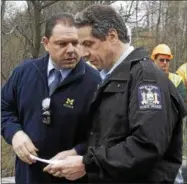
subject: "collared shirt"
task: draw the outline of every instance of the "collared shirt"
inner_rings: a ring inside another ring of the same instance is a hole
[[[51,58],[49,58],[48,67],[47,73],[48,79],[48,87],[55,78],[54,74],[53,72],[50,76],[50,71],[55,68],[54,62],[53,62]],[[62,76],[62,80],[63,80],[68,76],[72,69],[63,69],[61,70],[60,71]]]
[[[100,72],[100,75],[102,79],[103,80],[112,73],[115,68],[120,64],[121,64],[126,57],[134,50],[134,47],[133,46],[129,46],[129,47],[126,52],[123,53],[119,59],[113,66],[109,71],[103,70]]]

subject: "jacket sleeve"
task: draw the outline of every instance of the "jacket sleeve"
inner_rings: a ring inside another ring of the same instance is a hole
[[[18,100],[17,102],[18,96],[18,87],[19,73],[16,68],[12,73],[10,77],[3,87],[1,93],[1,133],[4,138],[8,144],[12,144],[12,139],[14,135],[17,131],[22,129],[19,121],[18,114]]]
[[[165,92],[160,88],[162,99],[162,104],[161,109],[151,109],[139,110],[138,95],[139,84],[144,84],[142,77],[142,70],[139,64],[133,68],[132,73],[132,84],[130,89],[131,93],[129,101],[129,116],[128,118],[129,122],[123,122],[125,123],[129,123],[131,132],[127,138],[119,143],[114,145],[111,147],[106,147],[102,145],[98,148],[93,147],[89,147],[87,153],[83,158],[83,163],[85,164],[86,172],[91,175],[95,175],[98,179],[108,178],[109,180],[116,181],[122,180],[123,181],[133,181],[133,177],[138,178],[138,176],[143,176],[148,177],[152,167],[157,161],[163,155],[167,148],[172,135],[172,132],[175,125],[173,120],[171,115],[172,113],[167,101],[168,92]]]
[[[95,92],[97,88],[97,86],[100,82],[100,78],[98,76],[98,80],[94,81],[94,82],[91,86],[90,90],[88,90],[85,96],[84,105],[83,111],[81,115],[80,122],[78,129],[78,138],[80,139],[77,139],[78,143],[77,144],[74,148],[78,154],[79,155],[84,155],[86,151],[87,147],[87,142],[89,135],[89,131],[91,127],[91,125],[89,119],[89,114],[90,106],[94,96]],[[96,77],[95,75],[94,77]]]
[[[76,141],[77,143],[75,147],[74,148],[76,151],[78,155],[82,155],[85,154],[87,146],[86,143],[87,137],[88,139],[87,134],[89,130],[89,127],[88,114],[90,106],[90,99],[86,98],[84,104],[85,102],[85,105],[83,109],[83,111],[79,120],[78,132],[78,136],[76,138],[77,140]],[[90,96],[93,94],[88,95]]]

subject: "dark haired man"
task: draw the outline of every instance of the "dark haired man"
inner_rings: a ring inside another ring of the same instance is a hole
[[[74,180],[83,176],[87,173],[89,182],[121,182],[136,183],[141,182],[145,183],[156,182],[174,182],[176,175],[181,164],[181,150],[182,144],[181,121],[184,114],[184,108],[183,103],[175,88],[163,73],[148,59],[147,54],[142,48],[134,49],[129,43],[129,39],[127,28],[122,18],[111,6],[101,5],[93,5],[85,9],[76,16],[76,24],[78,28],[79,41],[82,47],[84,55],[88,60],[98,68],[102,68],[101,74],[103,81],[98,90],[91,106],[90,115],[90,121],[92,125],[87,152],[84,156],[70,156],[56,164],[51,166],[52,171],[61,173],[59,176],[65,177],[70,180]]]
[[[2,135],[8,143],[12,145],[16,155],[16,183],[21,184],[27,184],[56,183],[67,182],[67,180],[61,178],[57,178],[41,171],[46,165],[31,159],[30,154],[47,159],[63,159],[69,155],[82,155],[85,150],[85,146],[84,142],[88,131],[89,123],[87,120],[88,109],[97,85],[100,81],[100,77],[97,71],[85,63],[80,57],[77,30],[74,25],[74,20],[71,14],[64,13],[50,18],[46,24],[46,31],[42,41],[48,54],[43,57],[35,59],[30,59],[24,62],[15,69],[7,82],[2,89],[2,99],[1,114]]]

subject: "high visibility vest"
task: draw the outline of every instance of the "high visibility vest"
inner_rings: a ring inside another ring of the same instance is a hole
[[[183,78],[178,75],[173,73],[169,73],[169,79],[172,81],[176,88],[178,87],[182,80],[182,79]]]
[[[180,66],[176,73],[181,76],[183,80],[186,87],[187,89],[187,63],[185,63],[181,66]]]

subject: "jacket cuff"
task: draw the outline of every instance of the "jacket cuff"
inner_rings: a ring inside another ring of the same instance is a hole
[[[14,126],[10,126],[8,129],[7,131],[6,129],[4,136],[5,134],[4,138],[7,142],[8,144],[12,145],[12,141],[13,137],[15,134],[17,132],[21,130],[22,130],[21,125],[18,124]]]
[[[93,173],[97,173],[99,168],[97,166],[94,162],[92,156],[88,154],[87,154],[83,156],[83,164],[85,165],[85,169],[86,173],[90,174]]]
[[[84,155],[84,154],[86,150],[86,145],[84,144],[79,144],[74,147],[74,148],[76,151],[78,155]]]

